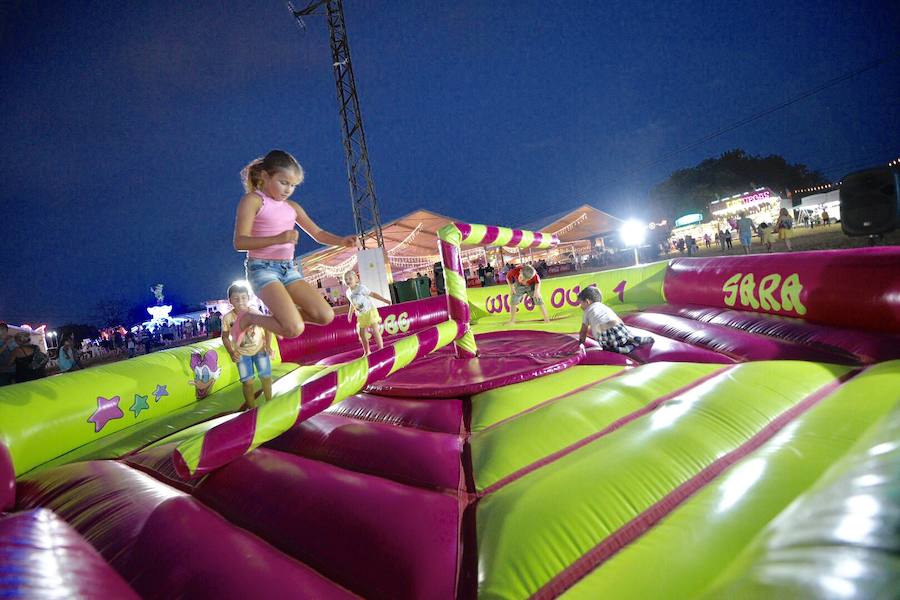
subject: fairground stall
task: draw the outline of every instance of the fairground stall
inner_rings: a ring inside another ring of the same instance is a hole
[[[712,202],[709,206],[710,215],[722,231],[729,229],[734,230],[741,213],[745,211],[755,224],[765,221],[771,223],[775,220],[781,207],[782,198],[766,186],[750,191]]]

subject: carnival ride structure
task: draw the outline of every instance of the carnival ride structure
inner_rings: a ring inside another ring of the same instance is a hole
[[[238,414],[243,399],[235,368],[217,339],[0,390],[0,590],[25,596],[54,593],[72,597],[546,598],[767,597],[887,597],[900,586],[897,564],[900,475],[900,248],[880,248],[715,258],[681,258],[630,268],[545,280],[542,288],[552,322],[534,321],[535,309],[527,300],[516,325],[509,327],[506,287],[466,289],[458,253],[461,244],[544,247],[555,243],[550,235],[457,222],[441,230],[440,245],[448,295],[381,308],[387,347],[363,358],[354,326],[342,319],[280,343],[273,402]],[[630,327],[655,341],[625,356],[577,344],[581,315],[576,294],[594,284]]]

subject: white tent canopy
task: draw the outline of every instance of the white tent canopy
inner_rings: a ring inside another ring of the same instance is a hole
[[[839,203],[840,199],[840,193],[839,188],[825,193],[816,194],[804,197],[799,208],[808,209],[817,208],[826,204]]]

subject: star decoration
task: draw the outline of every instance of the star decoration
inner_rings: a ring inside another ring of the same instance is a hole
[[[149,408],[148,400],[148,396],[144,396],[136,394],[134,396],[134,402],[129,409],[134,413],[134,417],[137,418],[142,411]]]
[[[98,395],[97,399],[98,409],[89,417],[88,422],[94,423],[95,427],[95,433],[98,432],[111,420],[122,418],[124,415],[123,411],[119,408],[118,404],[120,401],[120,396],[115,396],[108,399]]]
[[[161,397],[166,396],[170,396],[166,389],[167,385],[160,385],[158,384],[155,391],[152,393],[155,397],[155,402],[158,402]]]

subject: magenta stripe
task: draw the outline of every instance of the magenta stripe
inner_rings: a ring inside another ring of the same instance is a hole
[[[195,477],[222,466],[246,453],[251,445],[256,426],[256,418],[257,410],[253,409],[240,414],[234,418],[210,429],[204,436],[197,468],[194,474]]]
[[[551,245],[557,246],[560,242],[558,235],[554,234],[553,233],[551,240]]]
[[[459,231],[461,234],[463,242],[471,235],[472,229],[470,224],[464,223],[454,222],[453,224]]]
[[[459,252],[459,247],[444,241],[440,239],[439,245],[444,269],[449,269],[463,276],[462,264]]]
[[[298,423],[305,420],[327,408],[331,405],[337,389],[337,369],[324,375],[317,379],[305,383],[301,388],[303,396],[301,396],[301,408],[296,422]]]
[[[534,232],[534,241],[532,245],[533,246],[538,246],[542,243],[544,238],[544,234],[541,232]]]
[[[487,226],[486,233],[483,240],[481,241],[479,245],[488,246],[492,244],[497,238],[499,236],[500,228],[496,226]]]
[[[534,471],[547,465],[602,437],[606,436],[627,424],[653,411],[664,403],[698,386],[730,369],[734,369],[737,365],[731,365],[715,371],[652,401],[640,409],[623,416],[601,430],[518,470],[497,481],[480,492],[479,496],[486,496]]]
[[[396,354],[394,346],[390,345],[385,347],[381,350],[375,352],[370,355],[369,362],[370,371],[367,378],[366,383],[377,381],[382,379],[388,376],[395,362]]]
[[[477,432],[475,432],[471,435],[479,435],[483,433],[494,429],[512,420],[521,416],[535,411],[547,405],[575,394],[579,393],[604,382],[606,382],[622,375],[631,370],[626,368],[600,379],[584,385],[563,394],[551,398],[500,420],[492,424]]]
[[[450,318],[459,323],[468,323],[470,320],[470,311],[468,303],[454,297],[448,295],[448,311]]]
[[[416,337],[418,341],[418,348],[414,360],[426,355],[435,350],[439,339],[438,331],[436,327],[434,327],[418,333]]]
[[[715,461],[605,539],[557,575],[534,594],[531,598],[540,599],[555,598],[640,536],[673,511],[682,503],[702,489],[729,467],[757,449],[787,425],[814,406],[832,392],[861,371],[852,371],[826,385],[782,413],[740,446]]]
[[[522,230],[516,229],[512,229],[512,236],[510,241],[505,245],[509,247],[514,247],[518,245],[522,240],[523,234]]]

